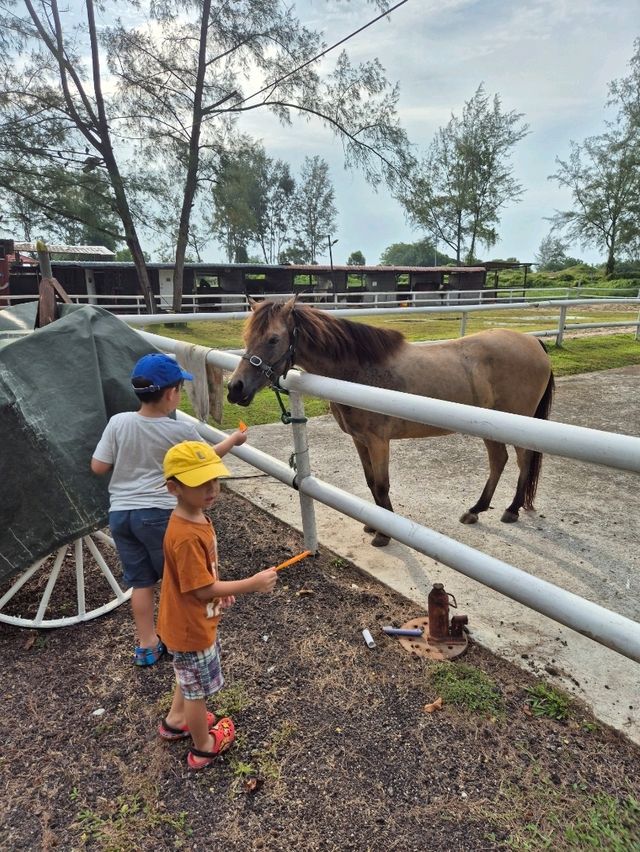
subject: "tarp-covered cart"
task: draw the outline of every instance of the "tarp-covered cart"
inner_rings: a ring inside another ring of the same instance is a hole
[[[38,305],[31,303],[0,310],[0,621],[24,627],[59,627],[93,618],[125,602],[131,593],[123,591],[116,577],[120,576],[111,539],[101,531],[108,523],[107,477],[98,478],[90,472],[90,458],[108,418],[118,411],[137,409],[137,401],[128,379],[133,363],[154,348],[123,322],[102,309],[91,306],[59,305],[59,319],[33,331]],[[75,585],[75,602],[70,602],[70,587]],[[62,595],[52,596],[58,580]],[[26,611],[20,601],[21,595],[26,601]]]

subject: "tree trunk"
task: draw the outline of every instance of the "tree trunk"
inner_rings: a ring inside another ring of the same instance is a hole
[[[117,210],[124,227],[126,243],[131,252],[136,271],[139,288],[144,298],[147,313],[152,314],[157,313],[157,303],[152,288],[144,256],[130,210],[123,182],[116,163],[109,141],[103,146],[105,165],[110,177],[116,200]]]
[[[607,275],[612,275],[614,271],[615,267],[615,261],[614,246],[610,244],[606,263],[605,271]]]
[[[138,284],[144,298],[147,312],[151,314],[158,312],[144,257],[131,212],[122,176],[119,170],[113,149],[102,90],[99,47],[93,0],[86,0],[87,18],[91,44],[91,56],[97,115],[95,119],[95,131],[100,142],[95,146],[102,155],[112,186],[116,201],[116,208],[124,226],[126,242],[132,254],[138,280]]]
[[[173,310],[177,313],[181,312],[184,287],[184,267],[191,215],[198,182],[199,146],[203,113],[203,97],[204,79],[206,72],[206,61],[207,39],[211,4],[210,0],[204,0],[202,5],[197,77],[195,83],[191,131],[183,200],[178,231],[173,282]]]

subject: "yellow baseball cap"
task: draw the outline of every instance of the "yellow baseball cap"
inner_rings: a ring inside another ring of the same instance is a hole
[[[180,482],[190,487],[196,487],[216,478],[230,475],[220,458],[211,446],[203,442],[193,441],[186,441],[178,444],[169,449],[164,458],[163,466],[165,479],[175,478]]]

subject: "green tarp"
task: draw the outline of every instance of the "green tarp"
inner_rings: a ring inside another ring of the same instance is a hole
[[[156,349],[127,325],[100,307],[60,305],[60,319],[20,338],[18,330],[33,327],[37,305],[32,303],[0,311],[0,582],[15,575],[59,546],[107,524],[108,508],[107,477],[97,477],[90,472],[90,458],[109,417],[119,411],[137,409],[137,401],[128,379],[136,359]]]

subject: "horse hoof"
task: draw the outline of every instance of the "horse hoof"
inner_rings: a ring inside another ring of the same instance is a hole
[[[368,525],[365,525],[363,529],[365,533],[372,534],[376,532],[375,528]]]
[[[478,515],[475,513],[469,511],[464,513],[460,518],[460,522],[464,524],[474,524],[478,522]]]
[[[374,537],[371,542],[372,546],[377,547],[383,547],[388,545],[390,541],[390,537],[382,534],[378,532]]]
[[[505,523],[513,523],[517,522],[519,517],[517,513],[510,512],[509,510],[505,510],[500,520]]]

